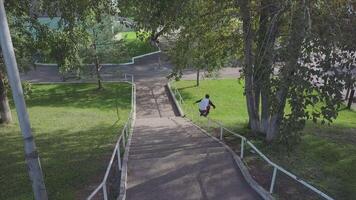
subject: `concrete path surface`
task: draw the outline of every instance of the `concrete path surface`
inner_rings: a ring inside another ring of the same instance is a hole
[[[165,70],[161,68],[163,73],[159,74],[157,69],[154,76],[149,75],[155,71],[142,73],[137,65],[135,73],[137,75],[136,90],[136,106],[137,116],[131,141],[127,166],[127,181],[126,200],[206,200],[210,199],[223,200],[248,200],[261,199],[257,193],[250,187],[243,177],[231,154],[221,144],[205,134],[184,118],[178,117],[171,100],[166,87]],[[146,68],[156,69],[152,64]]]
[[[229,152],[219,143],[203,133],[189,122],[183,118],[177,117],[165,117],[163,118],[145,118],[137,119],[131,143],[128,164],[127,200],[199,200],[203,199],[230,200],[242,200],[261,199],[255,191],[247,184]]]
[[[103,68],[101,73],[103,80],[108,81],[120,80],[125,72],[135,76],[136,90],[137,117],[132,136],[128,162],[126,200],[233,200],[250,200],[261,199],[257,193],[250,187],[243,177],[231,154],[218,142],[206,135],[187,120],[179,117],[165,86],[167,82],[166,76],[173,70],[171,65],[165,58],[159,59],[158,55],[153,55],[138,60],[134,65],[120,66],[108,66]],[[21,75],[22,80],[27,80],[33,82],[62,82],[57,66],[42,66]],[[238,69],[223,69],[221,73],[223,77],[236,77],[239,73]],[[196,72],[192,70],[186,70],[183,79],[195,79]],[[69,80],[76,82],[84,82],[91,81],[90,76],[89,79],[77,80]]]

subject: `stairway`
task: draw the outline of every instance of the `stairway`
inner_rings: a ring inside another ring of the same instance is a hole
[[[243,177],[231,155],[220,143],[205,134],[199,129],[182,117],[177,117],[166,90],[162,81],[151,81],[137,83],[137,116],[131,141],[128,162],[126,200],[211,200],[231,200],[235,199],[244,200],[261,199],[257,193],[250,187]]]

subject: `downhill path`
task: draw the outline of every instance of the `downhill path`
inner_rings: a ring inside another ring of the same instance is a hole
[[[178,117],[165,88],[167,81],[165,77],[171,72],[172,66],[167,62],[157,63],[157,55],[138,60],[134,65],[120,66],[110,66],[104,67],[101,73],[104,81],[114,81],[121,80],[124,73],[134,74],[136,84],[137,116],[131,141],[128,163],[127,192],[126,200],[236,200],[250,200],[261,199],[245,180],[231,155],[222,145],[205,134],[184,118]],[[61,77],[56,67],[50,66],[43,66],[22,75],[22,80],[27,80],[33,82],[61,82]],[[238,69],[229,69],[221,73],[223,77],[237,77]],[[195,79],[195,72],[187,70],[184,77],[188,79]],[[70,80],[76,82],[86,82],[94,79]]]
[[[128,172],[126,196],[126,200],[185,200],[216,199],[231,200],[235,199],[244,200],[261,199],[257,193],[250,187],[243,177],[231,155],[222,145],[205,134],[199,129],[185,119],[180,117],[176,117],[175,110],[167,94],[167,90],[165,87],[166,79],[157,77],[157,72],[154,78],[148,76],[138,76],[137,87],[137,116],[131,141],[128,163]],[[162,73],[160,77],[165,77]]]

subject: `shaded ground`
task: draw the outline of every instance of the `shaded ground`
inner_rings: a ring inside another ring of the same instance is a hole
[[[77,192],[92,185],[98,186],[103,176],[114,145],[118,137],[118,132],[127,118],[130,109],[131,85],[123,83],[117,84],[105,84],[106,91],[96,91],[96,85],[90,84],[33,85],[33,92],[27,103],[33,132],[40,157],[49,199],[65,200],[72,199],[79,199]],[[17,121],[15,110],[12,110],[14,123],[7,126],[0,125],[0,200],[26,200],[33,199],[33,195],[30,182],[25,165],[23,141]],[[119,119],[116,113],[116,108],[120,112]]]
[[[128,166],[128,187],[126,199],[131,200],[164,200],[169,199],[173,200],[190,199],[216,199],[233,200],[261,199],[257,193],[247,184],[229,152],[220,144],[204,134],[189,122],[182,118],[178,117],[167,118],[150,118],[138,119],[136,123],[131,145]]]

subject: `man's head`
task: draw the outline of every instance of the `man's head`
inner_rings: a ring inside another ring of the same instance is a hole
[[[208,93],[207,95],[206,93],[205,98],[209,99],[209,97],[210,97]]]

